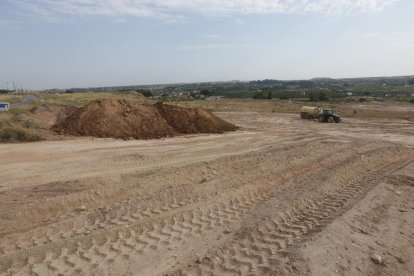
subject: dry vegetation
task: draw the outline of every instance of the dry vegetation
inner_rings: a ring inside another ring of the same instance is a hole
[[[143,97],[141,94],[134,92],[128,93],[33,93],[37,100],[25,105],[18,104],[29,95],[0,95],[0,101],[6,101],[11,103],[12,107],[10,111],[0,113],[0,142],[29,141],[36,141],[42,139],[62,139],[50,130],[51,126],[68,113],[73,107],[80,107],[94,100],[107,98],[122,99],[137,103],[153,103],[156,101]],[[200,107],[208,109],[214,112],[236,112],[240,111],[251,112],[266,112],[298,114],[300,107],[305,103],[286,100],[262,100],[240,99],[225,99],[221,100],[199,100],[172,102],[170,104],[191,108]],[[414,121],[414,105],[406,103],[377,103],[373,102],[362,105],[351,103],[326,103],[322,105],[332,107],[341,113],[345,120],[348,118],[371,119],[404,120]]]
[[[66,111],[72,107],[79,107],[84,105],[93,100],[107,98],[127,99],[139,103],[147,101],[142,95],[137,93],[67,93],[33,93],[32,96],[36,97],[35,101],[22,105],[21,102],[30,95],[0,95],[0,101],[5,101],[11,103],[12,107],[8,112],[0,112],[0,142],[25,142],[36,141],[44,139],[56,139],[57,137],[50,129],[53,124],[64,115]]]

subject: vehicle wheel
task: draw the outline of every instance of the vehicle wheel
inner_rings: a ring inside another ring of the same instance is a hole
[[[318,118],[319,122],[324,122],[324,116],[322,115],[321,114]]]
[[[334,118],[332,117],[328,117],[328,123],[333,123],[334,122]]]

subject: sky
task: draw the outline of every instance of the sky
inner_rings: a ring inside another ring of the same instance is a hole
[[[414,1],[408,0],[145,0],[0,0],[0,88],[12,88],[13,82],[20,88],[33,89],[115,86],[168,83],[270,79],[308,79],[316,77],[356,77],[414,75]]]

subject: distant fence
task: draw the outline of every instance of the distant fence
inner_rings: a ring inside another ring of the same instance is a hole
[[[10,107],[10,104],[5,102],[0,102],[0,111],[8,111]]]

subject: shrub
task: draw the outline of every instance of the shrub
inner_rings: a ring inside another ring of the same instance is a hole
[[[1,130],[0,131],[0,142],[11,142],[15,141],[22,142],[27,142],[38,141],[42,139],[39,135],[34,134],[28,131],[21,128],[15,127],[7,127]]]
[[[33,113],[37,111],[39,107],[36,105],[35,105],[29,110],[32,114]]]
[[[319,99],[318,97],[319,101],[327,101],[330,99],[326,96],[328,95],[324,92],[320,92],[319,95]]]
[[[263,92],[257,92],[253,95],[253,99],[264,99],[266,98]]]
[[[410,101],[409,102],[414,104],[414,99],[410,99]]]
[[[316,98],[314,94],[312,93],[310,93],[309,96],[309,101],[311,102],[315,101],[315,97]]]
[[[267,99],[272,99],[272,93],[273,92],[269,91],[267,97]]]
[[[152,97],[153,95],[151,91],[146,90],[142,90],[138,92],[141,93],[143,96],[148,97]]]
[[[205,96],[206,97],[212,96],[213,94],[210,90],[206,89],[204,89],[200,91],[200,94]]]

